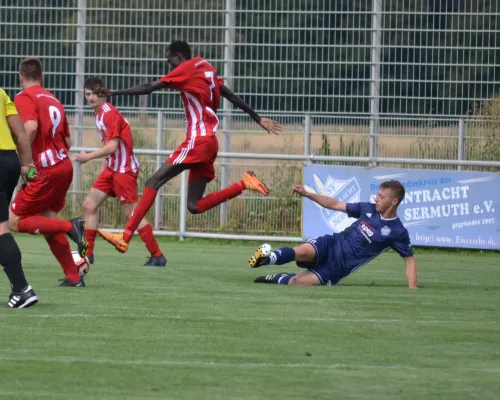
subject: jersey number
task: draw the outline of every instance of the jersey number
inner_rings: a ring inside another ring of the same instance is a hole
[[[57,128],[61,122],[62,117],[60,112],[58,108],[54,106],[49,106],[49,113],[52,124],[52,134],[54,137],[57,129]]]
[[[206,71],[205,74],[206,77],[210,78],[211,82],[210,87],[209,85],[210,91],[210,99],[212,102],[213,98],[213,90],[215,87],[214,76],[214,72],[212,71]]]

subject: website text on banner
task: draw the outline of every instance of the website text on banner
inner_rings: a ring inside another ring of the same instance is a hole
[[[485,249],[500,249],[500,174],[490,173],[403,169],[320,166],[304,166],[304,182],[308,190],[347,202],[373,202],[381,182],[394,179],[398,180],[405,186],[406,196],[399,208],[398,215],[409,232],[412,245]],[[322,208],[308,199],[303,200],[303,237],[309,238],[343,230],[355,221],[346,214]]]

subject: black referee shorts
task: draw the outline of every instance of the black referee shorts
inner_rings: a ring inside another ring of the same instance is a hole
[[[9,207],[13,193],[19,180],[21,167],[19,159],[16,150],[0,150],[0,223],[3,222],[8,221],[9,215]]]

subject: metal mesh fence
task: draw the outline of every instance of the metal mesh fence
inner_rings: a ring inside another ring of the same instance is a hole
[[[275,117],[283,124],[286,134],[278,137],[268,136],[246,116],[224,105],[220,130],[231,134],[221,136],[221,150],[233,152],[280,154],[303,154],[309,150],[304,137],[310,134],[310,153],[316,155],[434,159],[500,160],[500,99],[500,2],[487,0],[466,1],[414,0],[327,1],[321,0],[116,0],[4,0],[0,6],[0,84],[12,97],[19,89],[17,66],[24,56],[41,57],[45,68],[44,84],[66,105],[77,144],[97,146],[90,109],[84,109],[82,87],[84,77],[100,75],[111,88],[123,88],[154,80],[168,72],[165,56],[167,44],[174,39],[183,39],[192,44],[193,52],[208,59],[236,92],[263,115]],[[173,150],[184,136],[184,117],[178,94],[170,90],[146,96],[112,99],[126,115],[134,130],[136,148],[160,148]],[[267,201],[246,197],[231,203],[222,229],[217,211],[187,218],[188,229],[284,233],[297,232],[298,222],[281,213],[282,206],[301,213],[289,204],[283,187]],[[213,190],[238,178],[245,168],[257,169],[273,185],[300,179],[301,162],[222,159],[219,164],[217,181],[208,188]],[[179,183],[174,182],[164,189],[161,225],[166,229],[176,229],[179,211]],[[80,185],[73,200],[79,205],[98,169],[84,165]],[[124,223],[116,203],[110,202],[102,216],[108,226]],[[156,168],[155,156],[141,156],[141,180]],[[157,136],[157,113],[160,109],[164,114],[164,132]],[[268,213],[282,222],[265,223]],[[424,164],[411,167],[450,168]],[[361,165],[346,160],[343,165]]]
[[[481,101],[489,101],[498,94],[500,89],[498,47],[500,43],[500,2],[487,0],[481,1],[410,1],[384,0],[382,16],[381,73],[381,108],[385,113],[457,115],[469,115]]]
[[[481,101],[489,101],[500,92],[500,62],[497,50],[500,44],[500,3],[488,0],[420,1],[402,0],[340,1],[304,0],[189,0],[184,1],[138,0],[105,1],[97,0],[6,0],[0,7],[2,28],[0,62],[3,77],[2,84],[8,91],[17,89],[17,66],[22,57],[30,55],[41,57],[45,64],[47,85],[68,107],[75,103],[77,64],[83,61],[85,76],[94,74],[102,76],[110,87],[123,87],[156,79],[168,71],[165,59],[166,46],[173,39],[183,38],[192,44],[194,53],[206,57],[256,109],[274,112],[370,113],[373,96],[378,96],[380,114],[463,116],[471,114]],[[178,97],[174,92],[164,92],[148,97],[120,99],[118,105],[145,108],[180,108]]]

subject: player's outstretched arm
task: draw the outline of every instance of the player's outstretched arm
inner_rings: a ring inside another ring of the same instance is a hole
[[[131,88],[121,90],[113,91],[106,89],[102,89],[99,94],[106,96],[106,97],[120,95],[144,95],[149,94],[156,91],[168,88],[168,84],[159,80],[152,83],[146,83],[135,86]]]
[[[82,164],[94,159],[102,158],[114,153],[117,149],[119,144],[119,139],[116,138],[111,140],[106,145],[95,151],[90,153],[87,153],[83,151],[76,155],[75,159]]]
[[[321,207],[333,210],[344,212],[347,210],[346,203],[337,200],[328,196],[321,195],[307,191],[304,186],[300,185],[293,185],[291,196],[295,193],[299,194],[301,197],[305,197],[315,202],[321,206]]]
[[[405,257],[404,259],[406,266],[406,273],[408,281],[409,288],[412,289],[417,289],[417,267],[416,262],[414,256],[409,256],[411,257]]]
[[[279,123],[270,119],[259,116],[247,103],[228,88],[224,84],[220,88],[221,95],[227,99],[237,107],[244,111],[256,122],[264,129],[269,133],[278,134],[282,132],[282,128]]]

